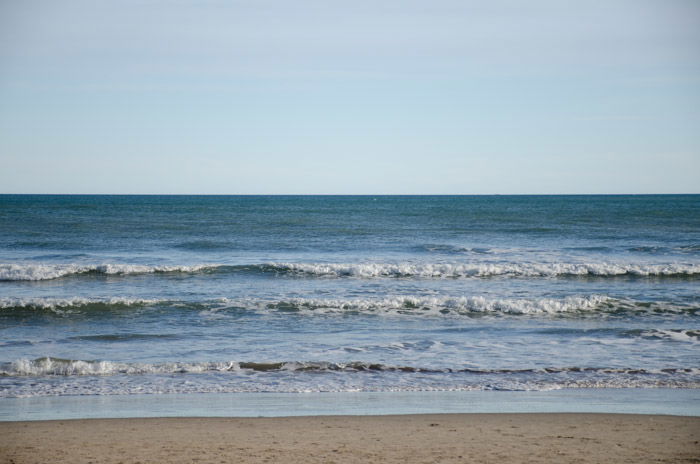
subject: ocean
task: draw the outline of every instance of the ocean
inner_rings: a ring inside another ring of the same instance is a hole
[[[282,398],[309,393],[405,395],[423,392],[523,392],[540,395],[570,391],[603,392],[613,389],[684,391],[700,388],[700,195],[568,196],[124,196],[0,195],[0,399],[78,397],[140,398],[157,395],[199,398],[215,394],[270,394]]]

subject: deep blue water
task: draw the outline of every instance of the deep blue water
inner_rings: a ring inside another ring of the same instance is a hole
[[[700,195],[602,196],[74,196],[0,195],[0,397],[163,393],[466,390],[537,390],[620,387],[700,388]]]

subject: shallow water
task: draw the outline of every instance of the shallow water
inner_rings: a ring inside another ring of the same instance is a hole
[[[685,416],[700,416],[700,389],[595,389],[587,388],[546,391],[453,391],[429,392],[329,392],[298,394],[290,393],[210,393],[146,395],[37,396],[26,398],[0,398],[0,421],[54,420],[100,418],[161,417],[274,417],[297,416],[466,413],[581,413],[662,414]]]

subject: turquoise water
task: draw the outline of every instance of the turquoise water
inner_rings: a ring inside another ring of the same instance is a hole
[[[629,388],[661,391],[700,388],[700,195],[602,196],[86,196],[0,195],[0,399],[116,395],[135,398],[145,394],[194,395],[218,393],[381,393],[497,391],[541,392]]]

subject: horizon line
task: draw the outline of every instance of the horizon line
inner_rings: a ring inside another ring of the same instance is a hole
[[[652,193],[8,193],[0,192],[0,196],[19,196],[23,195],[30,196],[212,196],[210,197],[218,196],[222,197],[229,196],[247,196],[251,197],[258,196],[326,196],[330,197],[351,196],[398,197],[443,196],[645,196],[700,195],[700,192]]]

